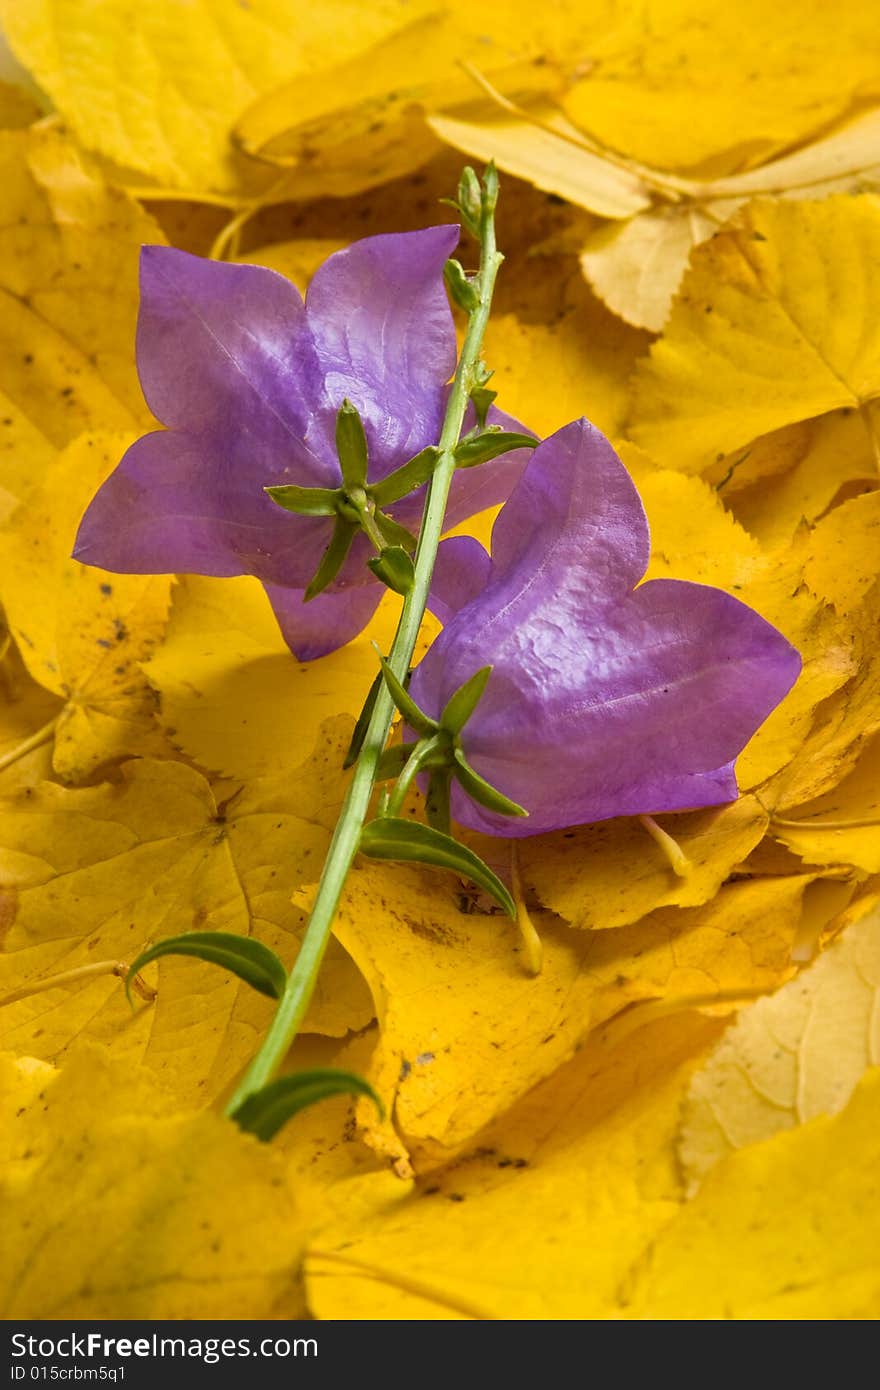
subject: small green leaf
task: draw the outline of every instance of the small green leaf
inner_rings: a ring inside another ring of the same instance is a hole
[[[335,515],[340,494],[339,490],[320,488],[307,488],[290,485],[265,486],[264,491],[280,506],[287,511],[306,516],[324,516]]]
[[[395,545],[383,549],[381,554],[367,560],[367,567],[394,592],[406,596],[411,590],[414,578],[414,567],[409,555],[401,546]]]
[[[451,297],[457,305],[469,313],[479,307],[481,301],[478,290],[468,278],[460,262],[454,259],[450,259],[445,262],[444,269],[444,277]]]
[[[526,817],[529,813],[526,809],[506,796],[481,777],[470,765],[461,749],[456,747],[454,754],[455,767],[454,772],[457,779],[469,796],[483,806],[500,814],[515,817]]]
[[[477,417],[478,427],[481,431],[485,428],[488,411],[497,396],[497,391],[486,389],[483,385],[471,390],[470,398],[474,406]]]
[[[462,440],[456,447],[455,452],[456,466],[462,468],[476,466],[513,450],[521,448],[534,449],[539,441],[532,436],[490,428],[474,437]]]
[[[317,571],[304,593],[304,602],[308,602],[324,590],[337,575],[345,562],[358,528],[342,517],[337,516],[332,537],[322,558]]]
[[[393,519],[380,511],[375,511],[373,519],[376,527],[389,545],[399,547],[411,554],[415,551],[417,544],[417,538],[407,529]]]
[[[349,493],[366,486],[368,463],[367,442],[361,417],[355,406],[346,397],[337,414],[336,431],[336,445],[344,486]]]
[[[220,966],[236,975],[261,993],[275,999],[280,999],[285,990],[287,975],[283,964],[272,950],[256,939],[230,933],[209,931],[187,933],[159,941],[141,953],[131,965],[126,978],[126,992],[130,1001],[130,985],[135,976],[145,965],[164,955],[189,955]]]
[[[389,692],[397,710],[411,727],[418,733],[426,736],[434,734],[438,731],[438,724],[422,712],[395,675],[389,664],[376,647],[381,665],[382,674]]]
[[[361,834],[360,850],[370,858],[422,863],[448,870],[470,879],[492,896],[512,918],[516,919],[516,908],[508,889],[487,864],[469,849],[444,833],[421,823],[397,818],[387,817],[367,823]]]
[[[446,704],[440,716],[440,727],[453,734],[458,734],[471,716],[483,694],[492,671],[492,665],[487,665],[476,672],[455,691]]]
[[[234,1112],[232,1116],[241,1129],[254,1135],[264,1142],[270,1140],[289,1119],[302,1110],[324,1099],[341,1094],[370,1097],[375,1104],[380,1117],[385,1117],[381,1101],[367,1081],[356,1074],[329,1068],[320,1068],[279,1077],[247,1096]]]
[[[441,453],[437,446],[428,446],[385,478],[369,486],[369,495],[378,507],[385,507],[401,499],[416,490],[431,478]]]

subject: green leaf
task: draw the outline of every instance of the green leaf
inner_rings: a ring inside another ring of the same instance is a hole
[[[220,966],[236,975],[261,993],[275,999],[280,999],[285,990],[287,975],[283,964],[272,950],[256,939],[230,933],[209,931],[187,933],[159,941],[141,953],[131,965],[126,978],[126,992],[130,1001],[130,985],[135,975],[148,963],[164,955],[189,955]]]
[[[304,593],[304,601],[308,602],[324,590],[338,574],[347,557],[358,528],[342,517],[337,516],[332,537],[322,558],[317,571]]]
[[[499,177],[495,163],[492,159],[487,166],[482,181],[482,195],[481,205],[484,213],[493,213],[497,205],[499,193]]]
[[[380,662],[382,674],[391,697],[398,711],[410,726],[418,733],[425,735],[431,735],[437,732],[439,725],[422,712],[397,678],[389,664],[376,647]]]
[[[345,489],[349,492],[366,487],[368,463],[367,442],[361,417],[355,406],[346,397],[337,414],[336,431],[336,445]]]
[[[323,488],[307,488],[290,485],[265,486],[264,491],[280,506],[289,512],[309,516],[335,515],[340,494],[339,490]]]
[[[390,546],[398,547],[409,553],[413,553],[417,545],[417,538],[407,529],[390,517],[377,510],[373,518],[375,524],[380,533]]]
[[[462,750],[457,748],[454,753],[455,766],[454,771],[456,778],[470,797],[483,806],[500,814],[515,817],[526,817],[529,813],[526,809],[506,796],[481,777],[469,764]]]
[[[414,578],[414,567],[409,555],[401,546],[395,545],[386,548],[378,555],[367,560],[367,567],[394,592],[406,596],[411,590]]]
[[[516,919],[516,908],[508,889],[487,864],[469,849],[448,835],[421,823],[387,816],[367,824],[361,833],[360,850],[370,858],[422,863],[448,870],[470,879],[493,897],[511,918]]]
[[[455,452],[456,466],[462,468],[476,466],[510,451],[521,448],[534,449],[539,441],[530,435],[504,431],[490,426],[487,430],[475,437],[462,440],[456,447]]]
[[[455,691],[446,704],[440,716],[440,727],[453,734],[458,734],[471,716],[483,694],[492,671],[492,665],[487,665],[476,672]]]
[[[444,277],[451,297],[457,305],[469,313],[478,308],[481,301],[479,293],[474,285],[468,278],[460,262],[454,259],[450,259],[445,262],[444,269]]]
[[[302,1110],[322,1100],[339,1094],[362,1095],[372,1099],[381,1118],[384,1114],[381,1101],[367,1081],[356,1074],[329,1068],[319,1068],[279,1077],[247,1096],[234,1112],[232,1116],[241,1129],[254,1135],[264,1142],[270,1140],[289,1119]]]
[[[392,473],[377,483],[369,486],[369,495],[378,507],[385,507],[401,499],[416,490],[431,478],[441,453],[437,446],[428,446]]]
[[[479,386],[470,392],[470,398],[474,406],[477,417],[478,427],[481,431],[485,427],[488,411],[498,393],[483,386]],[[491,373],[484,379],[488,380]]]

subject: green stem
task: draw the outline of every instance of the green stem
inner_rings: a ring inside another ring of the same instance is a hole
[[[225,1109],[232,1115],[246,1097],[271,1079],[300,1029],[310,1002],[346,878],[357,853],[361,831],[367,815],[378,763],[388,738],[395,710],[386,686],[381,685],[358,761],[331,841],[308,924],[284,994],[263,1043]],[[472,387],[478,383],[475,374],[487,325],[497,272],[503,259],[496,247],[493,198],[485,202],[481,228],[481,256],[478,280],[481,301],[472,311],[450,394],[439,444],[440,452],[430,484],[415,556],[413,585],[405,600],[388,662],[401,684],[407,677],[426,607],[437,551],[443,528],[449,491],[456,466],[454,451],[460,437]]]

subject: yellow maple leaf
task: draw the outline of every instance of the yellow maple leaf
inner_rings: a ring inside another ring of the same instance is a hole
[[[421,1179],[412,1195],[360,1215],[347,1212],[314,1239],[306,1264],[308,1301],[315,1315],[325,1319],[509,1319],[612,1318],[621,1316],[619,1289],[635,1258],[676,1213],[682,1195],[675,1159],[675,1137],[680,1103],[694,1061],[719,1033],[719,1023],[690,1016],[640,1030],[616,1047],[597,1035],[566,1065],[482,1131],[467,1155]]]
[[[834,1114],[844,1108],[865,1070],[880,1063],[880,1036],[877,1005],[880,994],[880,911],[861,908],[862,913],[808,969],[773,994],[745,1008],[692,1078],[682,1121],[680,1152],[686,1175],[694,1188],[725,1155],[821,1115]]]
[[[79,782],[103,765],[123,755],[161,753],[167,747],[154,717],[155,700],[138,663],[155,649],[166,626],[171,578],[118,575],[80,564],[71,558],[76,530],[88,501],[120,457],[131,436],[83,435],[47,467],[43,482],[14,513],[0,533],[0,591],[10,628],[32,677],[64,702],[48,737],[54,736],[53,768],[66,780]]]
[[[545,952],[542,974],[534,979],[518,963],[514,928],[505,917],[467,912],[444,877],[402,868],[371,865],[351,874],[333,930],[369,982],[382,1030],[369,1075],[417,1164],[431,1162],[468,1142],[479,1129],[567,1059],[592,1029],[637,1001],[729,997],[773,987],[792,974],[791,954],[805,889],[815,875],[797,875],[729,886],[702,907],[659,909],[632,926],[601,932],[573,931],[551,913],[534,914]],[[361,1117],[375,1147],[406,1161],[401,1143],[364,1108]],[[305,891],[294,900],[308,902]]]
[[[865,194],[794,203],[758,200],[744,209],[736,223],[697,251],[663,336],[637,371],[633,411],[628,425],[632,438],[659,462],[684,471],[701,472],[722,455],[784,425],[845,407],[859,409],[871,436],[876,428],[870,406],[880,389],[880,321],[870,269],[880,254],[880,197]]]
[[[259,94],[291,77],[359,52],[412,17],[412,8],[398,0],[379,0],[366,9],[355,0],[327,0],[320,6],[291,10],[289,0],[197,0],[192,4],[143,6],[134,0],[3,0],[0,11],[13,52],[46,91],[81,143],[122,167],[127,175],[195,193],[237,192],[243,180],[228,137],[232,123]]]
[[[0,1306],[6,1319],[133,1319],[296,1318],[305,1313],[297,1269],[308,1224],[287,1180],[283,1155],[214,1114],[176,1111],[147,1072],[112,1061],[100,1048],[81,1047],[60,1071],[4,1054],[0,1060],[0,1106],[8,1158],[0,1176],[4,1213],[4,1257],[0,1279]]]
[[[4,212],[0,222],[0,435],[0,520],[33,485],[61,447],[89,428],[121,430],[149,420],[136,376],[133,351],[137,305],[137,262],[140,243],[164,240],[158,225],[131,198],[104,185],[87,169],[69,141],[54,131],[0,133],[0,176],[4,190]]]
[[[323,721],[333,714],[357,718],[379,666],[371,640],[387,651],[396,621],[397,599],[387,597],[366,630],[342,649],[317,660],[300,664],[286,647],[262,587],[250,577],[227,580],[187,577],[175,588],[166,638],[144,669],[159,697],[160,718],[176,744],[204,767],[236,777],[254,777],[283,765],[294,767],[310,754]]]
[[[625,926],[658,908],[671,906],[688,907],[706,903],[763,837],[770,817],[754,797],[744,796],[730,806],[661,818],[661,825],[672,835],[688,861],[688,869],[681,877],[670,871],[669,859],[635,818],[623,818],[522,841],[518,851],[523,880],[534,889],[540,901],[575,927],[601,929]]]
[[[280,774],[228,793],[219,805],[203,776],[181,763],[146,759],[125,763],[114,782],[72,791],[46,782],[0,802],[4,936],[0,967],[0,1036],[4,1046],[53,1060],[81,1036],[105,1042],[130,1065],[144,1064],[162,1076],[169,1089],[188,1099],[215,1096],[247,1061],[272,1012],[270,1002],[218,967],[187,958],[166,957],[146,971],[151,985],[158,979],[157,1000],[130,1008],[118,978],[109,972],[114,962],[132,960],[148,943],[195,928],[254,934],[290,964],[302,929],[304,915],[290,903],[290,888],[312,878],[326,850],[330,832],[321,821],[322,799],[335,797],[324,749],[295,775]],[[338,1035],[365,1025],[374,1014],[365,986],[343,950],[336,946],[326,961],[306,1028]],[[45,989],[46,979],[72,971],[83,973]]]
[[[30,677],[17,649],[7,633],[5,639],[0,635],[0,651],[5,647],[0,663],[0,792],[6,796],[19,781],[39,780],[51,772],[50,740],[48,733],[62,709],[61,701]]]
[[[846,1320],[875,1318],[880,1304],[880,1261],[877,1254],[876,1178],[880,1152],[880,1068],[869,1069],[844,1110],[733,1153],[710,1172],[696,1195],[651,1245],[629,1295],[628,1316],[639,1319]]]

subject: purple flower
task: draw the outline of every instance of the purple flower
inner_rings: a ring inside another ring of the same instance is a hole
[[[584,419],[566,426],[538,447],[494,526],[491,559],[477,542],[462,537],[442,543],[437,579],[446,600],[446,625],[413,675],[409,691],[423,712],[436,719],[451,695],[476,669],[493,664],[485,692],[460,736],[465,756],[483,778],[530,812],[527,820],[508,819],[474,803],[454,783],[452,813],[461,824],[492,834],[522,836],[623,815],[690,809],[728,802],[738,797],[733,760],[792,686],[801,668],[800,656],[778,631],[747,606],[721,590],[685,581],[653,580],[639,586],[649,559],[649,527],[635,487],[608,441]]]
[[[143,247],[137,357],[141,383],[150,409],[168,428],[139,438],[93,500],[81,524],[74,553],[78,560],[120,573],[196,573],[215,576],[254,575],[263,582],[288,645],[305,660],[342,646],[368,622],[384,590],[364,564],[372,550],[359,534],[336,581],[308,605],[301,600],[332,534],[333,518],[291,516],[265,495],[267,484],[338,488],[341,478],[334,438],[337,411],[347,397],[362,416],[369,449],[369,481],[374,483],[438,440],[456,354],[455,330],[443,284],[442,267],[459,239],[457,225],[363,239],[329,258],[313,277],[305,303],[291,282],[267,268],[208,261],[169,247]],[[448,514],[449,526],[506,497],[526,462],[528,452],[521,451],[455,475]],[[422,489],[388,509],[409,530],[419,527]],[[497,411],[489,421],[517,428]]]

